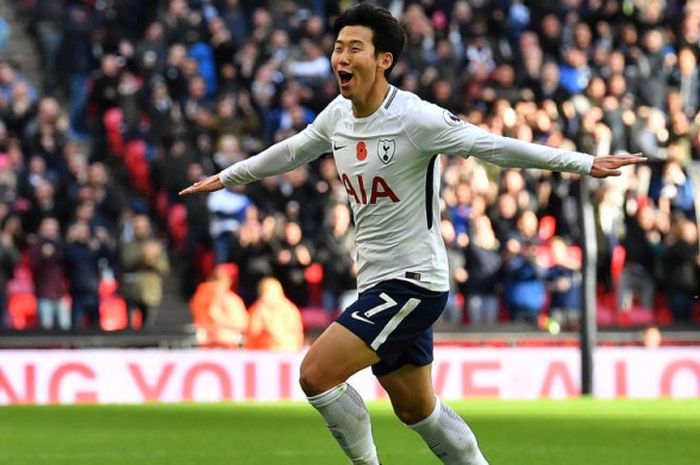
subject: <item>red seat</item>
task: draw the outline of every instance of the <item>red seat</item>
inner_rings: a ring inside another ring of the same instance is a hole
[[[618,245],[613,248],[611,260],[611,276],[614,284],[616,285],[621,275],[624,265],[626,257],[626,250],[622,245]]]
[[[547,245],[538,245],[536,249],[537,263],[547,268],[554,266],[554,261],[552,253],[551,247]]]
[[[668,305],[666,295],[663,293],[657,293],[655,297],[654,306],[653,310],[655,321],[660,325],[668,325],[673,323],[674,318],[672,313]]]
[[[550,240],[554,235],[556,231],[556,218],[552,215],[546,215],[539,219],[538,232],[538,236],[541,241],[545,242]]]
[[[105,298],[110,296],[116,292],[118,287],[118,282],[114,279],[101,279],[99,286],[99,295],[101,299]]]
[[[306,307],[301,309],[302,322],[305,330],[314,329],[325,329],[330,323],[330,319],[323,308],[317,307]]]
[[[323,278],[323,267],[318,263],[313,263],[305,269],[305,278],[307,285],[309,298],[309,302],[313,305],[320,306],[322,302],[322,292],[321,285]]]
[[[582,263],[583,258],[583,254],[582,250],[579,246],[575,245],[572,245],[568,247],[568,253],[571,258],[578,261],[580,263]]]
[[[169,208],[167,216],[167,221],[169,233],[171,237],[173,247],[180,250],[185,244],[188,232],[187,214],[187,210],[184,204],[176,203]]]
[[[119,108],[113,108],[106,111],[104,115],[103,120],[108,148],[117,158],[122,158],[124,151],[124,141],[122,133],[123,111]]]
[[[132,185],[141,192],[149,197],[151,196],[153,188],[150,178],[150,167],[146,156],[147,148],[145,141],[141,140],[133,140],[126,144],[125,149],[125,157],[124,162],[131,179]]]
[[[642,307],[634,306],[627,311],[622,311],[617,314],[617,323],[621,326],[647,326],[654,323],[654,314],[652,310]]]
[[[128,328],[128,320],[126,302],[120,297],[116,295],[111,295],[102,299],[101,298],[99,313],[100,311],[100,325],[103,330],[108,331],[112,331],[124,329]]]
[[[15,293],[8,296],[8,311],[10,319],[10,327],[14,329],[24,329],[37,326],[38,321],[37,308],[37,299],[33,293]]]
[[[194,258],[197,272],[199,277],[203,279],[209,276],[213,271],[216,265],[213,250],[205,248],[200,245],[197,245]]]
[[[237,264],[233,262],[227,262],[229,263],[224,263],[217,265],[222,268],[229,274],[231,281],[231,290],[236,290],[238,285],[239,273],[239,268]]]

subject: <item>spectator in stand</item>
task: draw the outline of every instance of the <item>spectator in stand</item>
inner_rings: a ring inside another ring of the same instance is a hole
[[[440,224],[441,235],[446,247],[449,276],[449,291],[446,305],[439,320],[452,326],[461,326],[463,317],[463,310],[464,306],[459,297],[464,295],[465,285],[468,278],[468,274],[465,268],[466,264],[464,248],[468,242],[468,236],[465,234],[458,236],[452,223],[448,220],[442,220]]]
[[[273,234],[276,227],[276,219],[272,216],[267,216],[261,223],[256,215],[248,215],[239,232],[237,245],[234,249],[233,261],[239,265],[239,274],[238,291],[248,307],[256,300],[260,281],[264,278],[273,275],[274,245],[277,241]]]
[[[163,297],[163,280],[169,269],[169,262],[167,252],[161,243],[152,237],[152,229],[149,217],[141,213],[132,218],[133,237],[124,241],[121,253],[121,265],[122,275],[120,281],[120,294],[126,299],[129,318],[129,324],[132,328],[136,326],[135,316],[137,312],[141,315],[142,328],[153,328],[157,317],[157,311]]]
[[[498,196],[496,203],[492,206],[492,210],[489,216],[498,240],[504,244],[510,239],[518,237],[517,227],[518,207],[517,199],[512,194],[504,193]]]
[[[482,213],[473,219],[473,230],[466,250],[467,254],[467,304],[470,324],[476,325],[483,324],[494,324],[498,318],[500,301],[497,293],[498,289],[502,259],[499,249],[499,243],[492,228],[490,219]]]
[[[37,300],[40,324],[43,329],[53,329],[57,327],[63,330],[68,330],[71,326],[71,320],[70,309],[67,302],[68,295],[65,286],[66,279],[63,263],[63,243],[61,238],[59,221],[53,217],[47,217],[41,220],[38,232],[29,249],[30,262]]]
[[[91,188],[95,207],[95,215],[98,222],[106,227],[112,236],[116,236],[118,231],[118,221],[124,208],[124,195],[118,184],[113,179],[109,172],[105,163],[97,161],[92,163],[88,166],[86,185]]]
[[[677,63],[670,76],[669,83],[679,89],[682,105],[682,110],[687,116],[695,116],[700,106],[700,73],[698,70],[698,57],[691,48],[683,48],[678,51],[677,58]]]
[[[100,126],[102,123],[101,118],[107,110],[114,108],[119,106],[119,86],[124,64],[124,58],[113,54],[106,54],[101,59],[100,67],[93,80],[91,90],[89,96],[89,105],[97,112],[94,116],[99,119],[95,122]]]
[[[8,295],[7,294],[7,284],[12,279],[14,270],[20,260],[20,254],[9,231],[6,230],[5,224],[9,217],[4,214],[0,220],[2,224],[0,232],[0,331],[6,327],[5,321]],[[0,207],[5,213],[9,210],[7,204],[2,203]]]
[[[541,242],[538,235],[538,228],[539,226],[538,219],[534,212],[530,210],[524,210],[519,215],[517,221],[517,228],[518,238],[521,243],[525,243],[526,242],[535,245],[539,245]]]
[[[323,306],[326,313],[331,318],[338,311],[342,311],[356,299],[356,272],[354,259],[355,253],[355,241],[351,213],[347,205],[338,203],[330,209],[328,223],[320,239],[316,253],[316,260],[323,266],[323,279],[322,283],[323,293]]]
[[[505,301],[513,321],[523,321],[536,323],[545,304],[546,294],[544,278],[546,271],[536,260],[536,244],[528,242],[521,243],[518,239],[509,239],[506,244],[504,253],[503,272],[503,277],[505,289]]]
[[[190,307],[197,330],[197,340],[200,345],[211,347],[238,348],[243,344],[248,325],[249,317],[243,300],[231,289],[232,283],[232,277],[230,267],[226,265],[218,265],[207,280],[199,284],[190,302]]]
[[[83,2],[70,2],[67,8],[63,39],[64,60],[63,65],[67,74],[68,81],[69,113],[71,136],[83,139],[89,136],[85,122],[85,115],[88,92],[88,82],[95,65],[96,57],[94,53],[95,47],[92,38],[92,32],[95,27],[96,18],[92,9]]]
[[[284,212],[288,219],[299,223],[305,236],[311,239],[319,232],[320,226],[317,221],[324,217],[324,211],[323,198],[317,195],[316,191],[311,181],[311,174],[307,166],[302,166],[285,173],[280,177],[280,191],[284,199]]]
[[[223,168],[220,154],[212,155],[220,140],[238,139],[235,158],[244,158],[278,139],[297,133],[338,94],[335,81],[322,78],[327,72],[327,56],[333,45],[330,23],[346,5],[342,2],[274,2],[161,0],[157,2],[88,2],[43,0],[17,3],[19,9],[31,4],[30,30],[36,33],[38,49],[54,54],[57,36],[63,40],[61,60],[41,61],[56,73],[45,74],[39,87],[52,92],[39,94],[19,68],[8,61],[0,61],[0,153],[8,152],[18,189],[9,189],[13,222],[19,214],[28,233],[36,232],[42,217],[58,217],[63,231],[75,219],[76,204],[96,203],[95,225],[105,224],[116,238],[125,205],[141,201],[144,211],[162,211],[155,194],[181,182],[191,161],[201,164],[204,176]],[[460,2],[380,2],[407,25],[409,43],[390,79],[422,97],[433,100],[468,121],[496,133],[591,153],[644,152],[646,156],[680,164],[687,176],[690,159],[700,159],[699,105],[697,61],[700,51],[699,0],[668,2],[621,1],[570,2],[558,10],[552,2]],[[496,172],[480,167],[492,180],[470,168],[458,168],[456,179],[447,180],[453,170],[444,169],[445,195],[451,196],[459,183],[470,186],[473,203],[483,202],[490,213],[515,205],[511,216],[490,215],[501,242],[515,235],[515,219],[522,209],[555,216],[557,233],[573,244],[581,242],[577,203],[579,183],[575,176],[522,171],[529,194],[498,189]],[[241,191],[260,210],[259,222],[283,214],[300,223],[307,238],[318,241],[327,204],[348,198],[343,185],[326,169],[332,163],[312,165],[284,178],[266,179]],[[654,207],[693,218],[687,182],[679,185],[676,168],[654,167],[650,192]],[[119,161],[125,143],[135,139],[146,141],[151,193],[135,192]],[[84,144],[85,163],[104,162],[108,187],[97,187],[85,181],[83,170],[70,154],[73,137]],[[184,140],[188,154],[176,176],[163,175],[161,155],[169,151],[172,139]],[[112,108],[120,110],[122,122],[107,138],[103,125],[104,112]],[[193,268],[187,271],[188,296],[206,275]],[[459,234],[463,233],[470,213],[463,209],[452,221]],[[70,98],[67,118],[53,94]],[[613,246],[621,234],[617,225],[605,231]],[[200,247],[205,258],[213,247],[205,239]],[[259,275],[245,285],[254,291]],[[622,202],[610,206],[620,216]],[[119,196],[101,196],[112,188]],[[249,255],[237,264],[247,268]],[[608,188],[602,182],[593,189]]]
[[[58,65],[64,30],[62,26],[64,12],[66,5],[65,0],[35,0],[32,4],[32,15],[30,20],[38,36],[40,47],[42,67],[43,87],[45,94],[52,94],[57,90],[58,69]]]
[[[687,323],[692,321],[693,307],[698,295],[700,283],[700,253],[698,247],[698,234],[697,225],[692,221],[681,217],[676,222],[673,233],[667,239],[667,247],[664,254],[664,265],[665,289],[667,293],[669,307],[676,322]]]
[[[199,197],[190,197],[182,199],[186,212],[186,219],[187,234],[183,251],[182,276],[183,293],[188,299],[195,290],[197,284],[207,278],[206,273],[203,275],[198,259],[205,255],[207,251],[211,249],[211,239],[209,231],[209,211],[207,207],[207,199],[204,195]],[[204,170],[200,163],[195,162],[190,164],[187,169],[187,176],[188,182],[195,182],[204,177]]]
[[[163,179],[160,183],[165,189],[168,197],[168,205],[178,201],[177,194],[183,187],[189,185],[188,167],[197,162],[198,158],[186,139],[177,138],[163,148],[166,148],[160,168]]]
[[[551,318],[559,324],[561,328],[572,330],[578,329],[581,310],[581,259],[572,256],[566,243],[561,237],[556,236],[551,239],[549,246],[551,250],[553,264],[546,272],[546,283],[551,295],[549,314]]]
[[[246,218],[248,209],[252,207],[250,200],[243,192],[243,188],[238,187],[215,192],[207,197],[207,204],[210,215],[210,234],[213,242],[214,260],[218,264],[230,261],[236,237],[242,224]]]
[[[258,292],[259,297],[249,309],[250,316],[245,347],[251,349],[261,349],[277,351],[299,351],[304,345],[304,335],[301,314],[297,306],[285,297],[282,285],[276,279],[268,277],[260,282]]]
[[[300,224],[288,220],[284,226],[283,234],[275,251],[275,259],[273,263],[273,273],[283,286],[285,293],[292,302],[299,307],[306,307],[309,302],[309,295],[305,272],[313,261],[311,245],[305,239]]]
[[[5,112],[4,120],[9,130],[16,133],[23,133],[31,119],[34,118],[37,110],[35,102],[31,100],[29,92],[29,84],[25,81],[20,80],[13,83],[11,87],[11,98],[8,103],[8,107]]]
[[[19,72],[19,70],[16,64],[8,60],[0,61],[0,109],[5,110],[10,104],[12,100],[12,92],[14,84],[18,82],[26,82],[29,86],[29,95],[32,102],[37,101],[37,92],[33,85],[31,85],[25,76]]]
[[[100,261],[108,261],[110,238],[106,228],[99,228],[93,234],[87,222],[79,221],[70,226],[66,235],[66,244],[63,258],[72,304],[71,312],[72,328],[80,328],[89,327],[95,329],[99,328],[100,324],[99,303],[99,290],[101,275]]]
[[[639,296],[640,306],[649,311],[652,310],[656,288],[654,274],[658,252],[661,245],[661,233],[657,226],[657,212],[653,205],[640,205],[635,215],[628,214],[626,218],[626,232],[622,243],[626,252],[625,263],[620,278],[617,291],[617,309],[621,312],[629,311],[633,305],[633,298],[635,294]]]
[[[669,160],[663,166],[660,179],[653,181],[650,187],[650,193],[661,211],[670,217],[672,215],[680,215],[689,218],[695,218],[694,195],[693,185],[690,178],[686,174],[683,168],[679,162],[674,160]]]
[[[670,46],[666,42],[663,32],[660,29],[654,28],[645,32],[642,38],[643,48],[636,58],[641,74],[640,76],[644,83],[639,88],[639,93],[641,98],[644,103],[657,109],[662,109],[667,87],[668,80],[674,63],[676,59],[675,55],[671,53]]]
[[[448,207],[448,215],[457,235],[468,234],[469,232],[469,220],[471,212],[471,205],[473,196],[471,186],[466,182],[459,182],[454,189],[455,200],[455,204]]]

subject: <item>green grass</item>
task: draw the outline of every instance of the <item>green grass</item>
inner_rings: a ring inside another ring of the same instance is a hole
[[[284,465],[345,465],[349,463],[338,449],[316,412],[306,404],[237,404],[110,406],[17,406],[0,408],[0,464],[5,465]],[[694,465],[700,464],[700,400],[674,401],[601,401],[585,400],[539,402],[488,401],[450,402],[471,424],[491,465],[643,465],[647,464]],[[440,465],[417,435],[400,424],[385,403],[371,403],[370,407],[377,445],[384,465]]]

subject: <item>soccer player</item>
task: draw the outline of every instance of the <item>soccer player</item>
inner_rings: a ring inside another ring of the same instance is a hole
[[[354,464],[379,465],[366,406],[357,391],[345,381],[353,374],[369,366],[387,393],[399,420],[418,433],[444,465],[480,465],[487,464],[467,423],[435,396],[431,378],[432,348],[432,325],[442,311],[448,294],[448,270],[445,248],[440,235],[438,203],[439,173],[438,154],[473,156],[503,166],[567,171],[599,177],[619,175],[618,168],[646,160],[636,155],[597,157],[499,137],[466,122],[446,110],[390,85],[387,78],[404,46],[405,34],[398,21],[385,9],[364,2],[340,15],[333,26],[336,38],[331,60],[341,93],[305,130],[181,191],[181,195],[209,192],[288,171],[331,151],[352,205],[356,228],[359,298],[332,323],[309,349],[301,365],[300,384],[310,403],[320,412],[336,440]]]

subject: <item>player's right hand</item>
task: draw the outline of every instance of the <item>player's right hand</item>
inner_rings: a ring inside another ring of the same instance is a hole
[[[211,192],[219,190],[225,187],[221,182],[217,173],[202,180],[196,182],[184,189],[179,192],[180,196],[190,195],[194,194]]]
[[[637,153],[629,155],[618,155],[598,156],[594,158],[592,167],[590,173],[591,177],[602,178],[610,176],[619,176],[622,172],[618,169],[624,166],[643,163],[649,160],[640,153]]]

